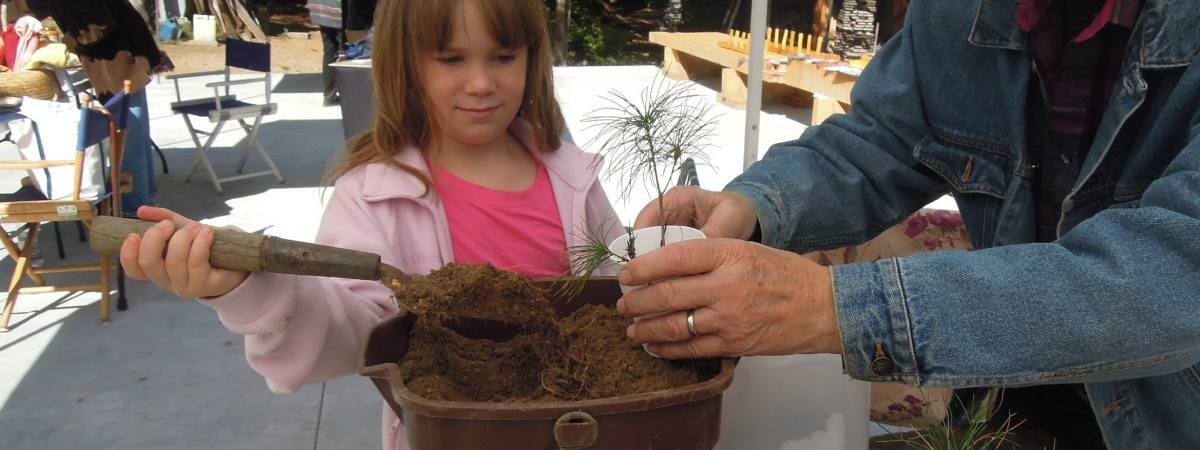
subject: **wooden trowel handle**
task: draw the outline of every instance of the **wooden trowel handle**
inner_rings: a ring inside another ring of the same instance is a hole
[[[213,267],[239,271],[280,273],[371,280],[377,280],[381,257],[377,254],[224,229],[215,228],[209,261]],[[97,216],[93,221],[90,231],[90,245],[97,254],[116,254],[130,233],[141,235],[158,222],[102,216]]]

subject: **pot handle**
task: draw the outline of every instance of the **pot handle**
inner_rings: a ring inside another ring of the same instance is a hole
[[[595,444],[598,439],[598,423],[591,415],[583,411],[572,411],[564,414],[557,419],[554,428],[554,434],[559,450],[585,450]]]

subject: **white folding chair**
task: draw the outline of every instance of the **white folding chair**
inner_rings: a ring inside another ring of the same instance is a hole
[[[203,166],[217,192],[223,192],[221,183],[272,174],[281,184],[285,178],[258,140],[258,132],[264,116],[277,112],[277,105],[270,102],[271,84],[270,61],[270,43],[258,43],[229,38],[226,42],[226,68],[222,71],[216,71],[167,76],[175,82],[177,101],[171,104],[172,110],[183,117],[198,151],[184,179],[189,182],[197,167]],[[218,177],[207,155],[220,131],[228,121],[237,121],[247,134],[237,167],[238,176]],[[213,88],[213,97],[188,100],[182,100],[179,79],[203,76],[217,75],[224,73],[224,81],[207,83],[206,87]],[[264,85],[264,104],[247,103],[230,94],[230,86],[259,83]],[[243,173],[251,149],[256,149],[271,170],[250,173]],[[246,79],[230,80],[232,67],[263,74],[263,76]],[[216,126],[210,131],[197,130],[193,125],[191,116],[206,117]],[[200,134],[208,136],[202,144]],[[220,88],[224,88],[224,96],[220,92]]]

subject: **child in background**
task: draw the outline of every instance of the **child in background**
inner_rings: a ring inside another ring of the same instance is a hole
[[[376,15],[376,45],[373,58],[377,113],[372,130],[349,141],[347,158],[332,172],[337,181],[316,239],[318,243],[381,254],[383,261],[409,273],[427,273],[450,262],[493,265],[533,276],[559,276],[568,274],[568,247],[583,244],[580,234],[585,231],[612,240],[623,230],[599,182],[593,156],[559,140],[565,125],[554,95],[548,34],[542,3],[537,0],[382,0]],[[164,221],[141,236],[130,235],[121,251],[121,261],[130,277],[150,280],[182,297],[200,297],[231,331],[245,335],[247,359],[275,393],[291,393],[303,386],[359,371],[359,354],[373,326],[399,313],[388,288],[376,282],[228,271],[209,267],[207,260],[213,230],[158,207],[139,210],[142,219]],[[386,450],[407,448],[400,420],[384,405],[383,437]],[[170,222],[184,225],[178,232]]]

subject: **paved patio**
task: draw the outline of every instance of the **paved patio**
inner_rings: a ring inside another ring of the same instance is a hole
[[[177,299],[148,283],[128,281],[129,311],[113,311],[111,323],[100,324],[97,293],[27,295],[18,300],[9,333],[0,333],[0,444],[5,450],[110,448],[117,449],[376,449],[380,447],[379,396],[364,377],[351,376],[308,387],[287,397],[269,393],[262,378],[245,363],[242,338],[223,329],[212,310],[193,301]],[[343,140],[339,108],[321,106],[319,73],[277,76],[272,98],[281,109],[263,125],[260,138],[287,178],[285,185],[266,177],[229,183],[218,196],[201,173],[188,184],[181,179],[194,154],[181,119],[172,116],[167,106],[174,98],[173,86],[165,80],[149,86],[153,138],[164,150],[171,173],[158,176],[160,204],[210,224],[228,225],[294,239],[312,240],[321,212],[321,179]],[[654,67],[559,68],[556,73],[557,91],[574,140],[585,145],[592,135],[579,120],[600,104],[597,95],[614,88],[635,96],[658,72]],[[720,124],[711,155],[712,165],[698,169],[702,186],[716,190],[741,171],[743,112],[717,105]],[[806,127],[795,118],[808,118],[807,111],[770,104],[762,119],[761,151],[771,143],[795,138]],[[78,242],[73,226],[63,227],[69,262],[95,260],[84,243]],[[630,201],[616,205],[627,223],[651,195],[637,192]],[[237,154],[220,150],[212,156],[218,171],[232,169]],[[48,263],[58,264],[51,233],[43,233],[40,247]],[[241,133],[225,132],[215,147],[228,149],[241,140]],[[714,99],[715,78],[696,87]],[[11,175],[0,179],[0,189],[11,189],[17,181]],[[199,79],[189,91],[198,96],[208,92]],[[16,150],[0,144],[0,158],[11,158]],[[11,274],[13,261],[5,255],[0,270]],[[611,194],[617,192],[612,182],[604,183]],[[251,170],[260,163],[251,156]]]

